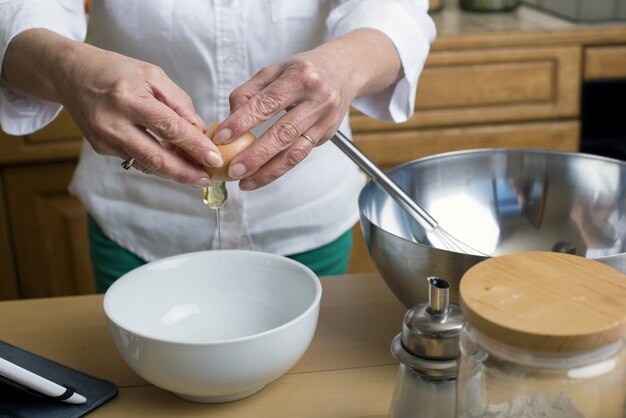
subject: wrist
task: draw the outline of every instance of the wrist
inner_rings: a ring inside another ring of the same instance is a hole
[[[383,33],[375,29],[363,28],[351,32],[330,42],[336,43],[342,53],[340,60],[337,65],[347,64],[350,71],[347,78],[355,92],[355,97],[373,93],[380,91],[399,80],[402,75],[402,67],[399,55],[392,41]]]
[[[65,105],[68,97],[71,97],[72,93],[79,89],[79,85],[84,76],[85,71],[87,70],[95,51],[99,51],[95,47],[79,42],[67,39],[62,39],[56,46],[56,52],[51,59],[53,63],[50,67],[58,69],[51,76],[53,93],[56,101]]]
[[[313,52],[321,52],[330,62],[330,68],[333,68],[333,74],[343,81],[342,88],[346,96],[352,99],[359,96],[366,88],[369,76],[369,72],[366,67],[370,64],[359,59],[359,52],[360,46],[358,41],[349,34],[330,41],[315,48]]]

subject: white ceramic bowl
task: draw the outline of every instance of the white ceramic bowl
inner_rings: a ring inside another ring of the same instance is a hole
[[[228,250],[189,253],[149,263],[126,274],[116,281],[105,294],[104,307],[117,348],[129,366],[145,380],[186,399],[198,402],[226,402],[250,396],[294,366],[308,348],[317,324],[321,291],[319,279],[310,269],[285,257],[250,251]]]

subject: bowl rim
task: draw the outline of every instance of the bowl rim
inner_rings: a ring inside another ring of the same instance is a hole
[[[452,151],[430,155],[412,160],[398,165],[390,169],[388,172],[389,173],[399,170],[405,166],[411,165],[417,162],[424,162],[437,159],[463,155],[468,154],[506,153],[512,152],[519,153],[521,152],[526,153],[564,156],[600,160],[621,165],[626,165],[626,161],[621,160],[604,156],[574,151],[568,151],[548,149],[538,148],[512,147],[506,147],[496,148],[492,147],[486,148],[471,149]]]
[[[583,158],[603,161],[621,166],[626,166],[626,161],[604,156],[574,151],[567,151],[538,148],[516,147],[505,147],[497,148],[491,147],[487,148],[470,149],[451,151],[430,155],[414,159],[390,168],[386,173],[390,176],[406,167],[419,163],[423,163],[437,159],[474,154],[503,153],[515,152],[516,153],[526,153],[550,155],[556,155],[562,157],[570,157]],[[357,198],[360,219],[365,218],[369,224],[373,225],[381,231],[398,239],[411,243],[429,250],[434,250],[471,257],[477,257],[485,260],[493,257],[489,255],[486,257],[473,255],[429,246],[397,235],[384,229],[382,226],[372,220],[364,211],[365,203],[365,195],[373,193],[372,189],[381,189],[371,178],[361,189]],[[619,253],[619,254],[605,255],[588,258],[600,261],[609,260],[625,253]]]
[[[239,343],[260,338],[277,333],[302,321],[319,307],[322,294],[322,288],[320,279],[310,268],[301,263],[284,256],[258,251],[230,249],[228,250],[207,250],[184,253],[149,262],[126,273],[116,280],[105,293],[103,301],[104,312],[107,319],[121,329],[141,337],[162,343],[169,343],[180,344],[190,346],[215,346]],[[312,281],[315,287],[315,294],[312,301],[309,305],[302,313],[277,327],[261,332],[240,337],[214,341],[187,341],[175,338],[167,338],[157,337],[130,327],[121,325],[118,319],[112,315],[110,305],[111,297],[111,289],[121,286],[125,277],[129,276],[132,272],[149,268],[151,266],[171,260],[184,257],[195,256],[206,253],[218,253],[238,253],[251,254],[255,257],[260,257],[274,259],[297,267],[303,271],[308,279]]]

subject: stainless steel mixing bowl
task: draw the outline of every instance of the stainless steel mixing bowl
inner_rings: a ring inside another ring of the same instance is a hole
[[[389,176],[436,219],[443,228],[460,240],[483,253],[492,256],[522,251],[558,251],[576,254],[602,262],[626,273],[626,162],[584,154],[525,149],[484,149],[443,154],[408,162],[389,171]],[[451,283],[450,296],[453,301],[458,302],[458,285],[462,276],[470,267],[486,258],[437,248],[429,241],[427,232],[374,183],[369,182],[358,197],[363,234],[372,259],[391,290],[408,308],[427,299],[427,276],[438,276]]]

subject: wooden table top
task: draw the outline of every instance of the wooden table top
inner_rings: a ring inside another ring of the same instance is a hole
[[[198,404],[186,401],[147,383],[127,367],[115,347],[107,325],[102,305],[102,295],[96,295],[23,300],[0,302],[0,339],[19,347],[92,375],[114,382],[119,388],[119,395],[88,415],[95,417],[243,417],[386,417],[399,364],[390,353],[389,347],[392,339],[401,329],[401,322],[406,309],[392,294],[378,274],[359,274],[322,278],[323,293],[318,325],[312,344],[300,362],[286,374],[250,398],[225,404]]]

